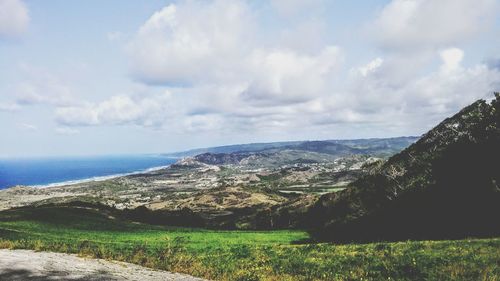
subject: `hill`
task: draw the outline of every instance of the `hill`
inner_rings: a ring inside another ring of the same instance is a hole
[[[398,152],[409,145],[416,141],[419,137],[411,136],[406,137],[384,138],[355,139],[351,140],[329,140],[307,141],[274,142],[268,143],[259,143],[241,144],[213,147],[196,149],[185,151],[166,154],[166,156],[173,157],[181,157],[194,156],[205,153],[220,154],[259,152],[266,153],[278,152],[284,150],[298,150],[312,152],[332,154],[339,155],[341,151],[344,155],[349,153],[362,154],[379,154],[376,156],[388,156]]]
[[[355,245],[335,245],[330,243],[310,244],[296,244],[308,237],[307,233],[297,230],[263,231],[230,231],[156,226],[132,222],[122,219],[119,211],[96,205],[78,206],[55,206],[29,207],[0,211],[0,248],[21,249],[69,253],[76,253],[82,256],[129,262],[153,268],[188,274],[212,280],[265,280],[269,281],[282,280],[296,281],[315,280],[497,280],[500,239],[481,239],[454,241],[412,241],[393,243],[378,243]],[[12,275],[0,275],[0,280],[13,280]],[[25,273],[18,272],[18,280],[26,280]],[[150,275],[143,275],[143,280],[149,280]]]
[[[313,221],[314,234],[317,239],[345,242],[358,241],[423,239],[454,239],[473,236],[500,236],[500,221],[497,216],[500,212],[500,97],[496,93],[496,98],[490,103],[480,100],[465,108],[454,116],[445,120],[427,133],[415,143],[386,161],[373,165],[369,173],[354,182],[345,191],[323,195],[308,213],[308,221]]]

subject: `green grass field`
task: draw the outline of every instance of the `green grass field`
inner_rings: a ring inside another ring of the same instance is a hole
[[[130,262],[150,267],[189,274],[215,280],[437,280],[500,280],[500,239],[488,239],[449,241],[430,241],[342,245],[324,244],[296,244],[308,238],[307,233],[302,231],[216,231],[212,230],[162,227],[128,222],[116,219],[102,211],[80,208],[45,207],[33,209],[20,209],[0,212],[0,248],[17,248],[74,253],[89,256]]]

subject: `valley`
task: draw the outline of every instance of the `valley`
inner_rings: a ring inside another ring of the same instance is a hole
[[[364,174],[367,166],[386,158],[388,151],[401,149],[417,139],[415,137],[403,138],[350,141],[350,146],[332,141],[303,142],[293,146],[287,143],[283,146],[275,145],[269,149],[258,145],[258,151],[250,151],[251,146],[245,146],[246,150],[226,153],[214,153],[208,152],[192,156],[186,156],[167,168],[102,181],[86,182],[72,185],[42,188],[33,188],[20,186],[0,191],[0,210],[31,205],[61,204],[74,202],[98,204],[122,210],[132,211],[140,207],[158,214],[163,211],[162,216],[177,216],[177,213],[188,211],[202,222],[192,226],[204,226],[240,229],[258,229],[256,218],[262,212],[281,208],[298,207],[300,213],[305,212],[308,206],[323,194],[344,190],[348,184]]]
[[[446,280],[495,280],[500,274],[498,263],[500,256],[498,213],[500,199],[498,163],[500,136],[499,94],[490,102],[479,100],[439,124],[420,138],[411,137],[342,141],[314,141],[234,146],[182,152],[179,161],[164,169],[105,180],[56,187],[36,188],[19,186],[0,191],[0,248],[61,252],[134,263],[148,267],[187,274],[213,280]]]

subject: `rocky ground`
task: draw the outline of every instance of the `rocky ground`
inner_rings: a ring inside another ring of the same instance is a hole
[[[201,281],[204,279],[196,278],[191,276],[149,269],[137,265],[120,262],[84,258],[73,255],[48,252],[37,252],[26,250],[0,250],[0,280],[19,281],[53,281],[57,280],[100,281],[110,280],[117,281],[127,280],[146,281]]]

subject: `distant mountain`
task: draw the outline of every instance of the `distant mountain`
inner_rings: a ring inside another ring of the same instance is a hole
[[[421,239],[450,239],[474,236],[500,236],[500,97],[496,93],[496,98],[490,103],[480,100],[465,108],[454,116],[445,120],[426,134],[418,141],[386,161],[373,166],[369,174],[356,181],[347,189],[341,192],[323,195],[308,213],[307,220],[312,223],[313,233],[317,239],[343,242],[360,241]]]
[[[283,142],[261,143],[239,144],[223,146],[203,148],[189,150],[185,151],[177,152],[166,154],[167,156],[176,157],[181,157],[194,156],[199,154],[208,153],[223,153],[246,152],[256,152],[268,149],[283,147],[285,146],[302,143],[302,141],[293,141],[289,142]]]
[[[270,168],[278,168],[286,165],[301,164],[324,163],[330,163],[340,157],[348,155],[349,154],[329,154],[299,150],[283,149],[272,152],[245,152],[223,153],[204,153],[192,157],[192,159],[205,164],[216,165],[236,165],[257,168],[261,168],[265,167]],[[185,163],[185,159],[180,161]]]
[[[193,157],[196,161],[207,164],[214,165],[224,165],[231,164],[236,165],[240,164],[240,161],[251,156],[252,154],[244,152],[240,153],[207,153],[199,154]]]
[[[409,136],[411,137],[382,138],[343,140],[304,141],[277,142],[269,143],[256,143],[232,145],[197,149],[167,154],[167,156],[176,157],[182,157],[193,156],[206,153],[218,154],[225,153],[271,153],[286,150],[296,150],[337,155],[360,154],[370,154],[376,156],[388,156],[400,151],[416,141],[418,137]]]

